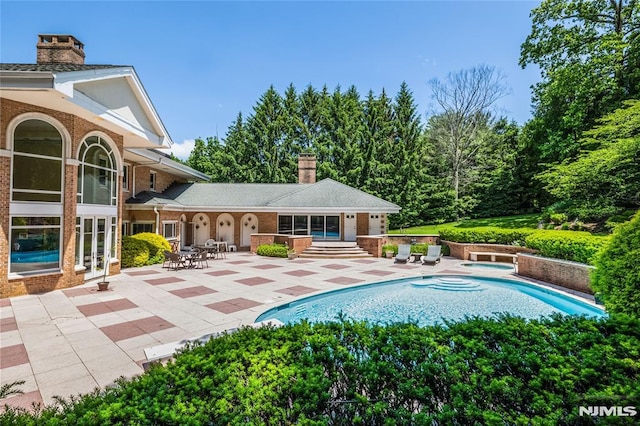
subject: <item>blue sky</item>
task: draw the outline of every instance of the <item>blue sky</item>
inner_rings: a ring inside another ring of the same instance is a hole
[[[536,67],[520,68],[518,64],[520,46],[532,28],[529,13],[540,1],[385,1],[319,2],[303,1],[261,2],[181,1],[110,1],[42,2],[1,0],[0,5],[0,62],[35,63],[37,33],[72,34],[85,44],[86,63],[133,65],[175,143],[173,153],[185,159],[195,139],[217,135],[223,139],[227,129],[239,112],[249,115],[260,96],[272,85],[282,94],[291,82],[300,92],[309,84],[319,89],[325,84],[331,91],[339,85],[344,89],[354,84],[363,97],[371,90],[378,95],[384,87],[388,95],[395,96],[402,82],[406,81],[413,93],[423,119],[433,110],[428,81],[464,69],[483,64],[497,67],[506,75],[511,94],[499,101],[503,114],[523,125],[531,116],[531,85],[540,80]]]

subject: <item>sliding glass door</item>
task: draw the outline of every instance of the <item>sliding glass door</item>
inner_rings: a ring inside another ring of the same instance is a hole
[[[340,215],[278,215],[278,233],[288,235],[311,235],[316,240],[340,240]]]

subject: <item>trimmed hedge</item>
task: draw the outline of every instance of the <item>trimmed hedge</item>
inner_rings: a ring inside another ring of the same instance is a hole
[[[626,313],[640,318],[640,212],[638,212],[631,221],[618,226],[611,238],[611,242],[600,254],[595,261],[596,269],[592,274],[592,287],[603,294],[605,305],[608,311]]]
[[[472,318],[462,322],[421,328],[413,324],[399,323],[385,326],[356,322],[327,323],[312,325],[305,323],[279,328],[246,328],[185,351],[166,366],[157,364],[144,374],[129,380],[121,379],[113,386],[31,414],[21,408],[10,408],[0,415],[0,423],[16,425],[54,424],[59,425],[130,424],[302,425],[565,425],[592,424],[593,418],[579,416],[579,407],[588,405],[623,406],[636,405],[640,390],[640,319],[621,316],[598,320],[559,316],[529,321],[519,318],[506,316],[499,319]],[[634,419],[627,418],[616,424],[632,424]]]
[[[170,244],[164,237],[154,233],[140,233],[132,236],[126,236],[122,238],[121,258],[122,268],[137,267],[161,263],[164,261],[164,250],[171,250]]]
[[[460,229],[462,228],[440,230],[440,238],[443,240],[460,243],[500,244],[524,246],[526,237],[537,231],[529,228],[508,229],[491,227],[477,227],[479,228]]]
[[[139,233],[132,236],[132,238],[144,241],[149,244],[149,259],[148,264],[156,264],[164,262],[164,251],[166,250],[171,251],[171,245],[163,236],[153,233],[146,232],[148,233]]]
[[[121,262],[123,268],[136,267],[147,266],[149,259],[150,248],[147,242],[129,236],[125,236],[122,238],[121,253]]]
[[[270,257],[281,257],[285,258],[288,257],[288,247],[282,244],[273,243],[269,245],[267,244],[258,246],[256,251],[257,255],[265,256]]]
[[[609,237],[603,236],[595,236],[587,232],[577,231],[554,230],[512,229],[492,228],[485,228],[453,229],[442,230],[439,235],[442,240],[461,243],[499,244],[522,246],[538,250],[540,255],[551,258],[569,260],[588,264],[592,264],[597,254],[609,241]]]
[[[539,230],[527,237],[525,242],[527,247],[538,250],[541,256],[567,260],[588,264],[593,264],[596,256],[601,249],[607,245],[610,239],[609,237],[595,236],[587,232],[575,231],[545,230]]]

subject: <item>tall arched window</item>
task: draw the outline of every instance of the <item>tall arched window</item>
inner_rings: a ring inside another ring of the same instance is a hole
[[[64,144],[61,132],[51,124],[41,119],[31,118],[19,122],[13,131],[13,143],[11,183],[10,248],[9,274],[32,274],[59,270],[61,263],[60,251],[62,228],[62,206],[64,182],[63,161]]]
[[[60,132],[52,125],[44,121],[36,119],[29,119],[19,123],[14,132],[12,179],[12,201],[54,202],[58,203],[62,202],[63,172],[63,142]]]
[[[117,165],[113,151],[107,142],[103,139],[97,136],[92,136],[85,139],[80,148],[79,155],[78,182],[78,204],[94,204],[115,206],[117,203]]]

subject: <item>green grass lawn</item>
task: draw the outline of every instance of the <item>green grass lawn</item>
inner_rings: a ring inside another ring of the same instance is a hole
[[[389,234],[438,234],[439,230],[453,228],[495,227],[508,229],[519,228],[530,228],[535,229],[540,219],[540,214],[529,214],[523,215],[491,218],[473,219],[468,219],[459,221],[440,224],[427,225],[402,229],[389,230]]]

